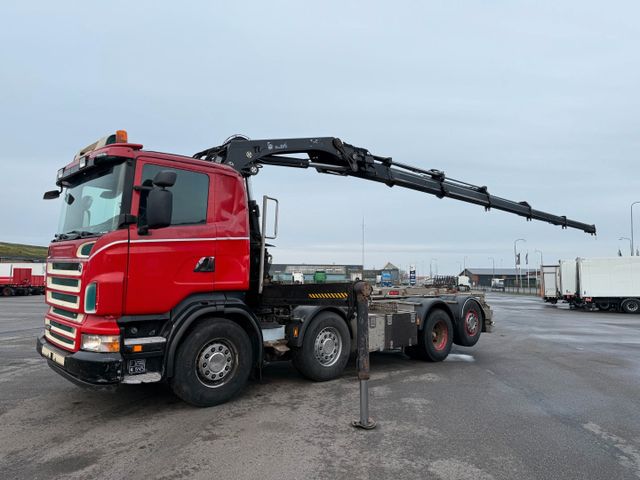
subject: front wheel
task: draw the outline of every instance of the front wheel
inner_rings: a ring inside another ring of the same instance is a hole
[[[314,319],[304,335],[302,347],[293,351],[292,362],[295,368],[304,376],[315,381],[325,381],[337,378],[341,375],[348,361],[350,350],[350,335],[345,321],[338,315],[332,312],[324,312]]]
[[[179,347],[176,358],[174,377],[169,382],[175,394],[186,402],[199,407],[207,407],[226,402],[238,393],[247,382],[252,366],[252,351],[250,339],[245,331],[237,324],[227,319],[213,318],[199,325],[189,333],[187,337]]]

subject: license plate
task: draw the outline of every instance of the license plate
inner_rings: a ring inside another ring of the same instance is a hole
[[[49,359],[57,363],[62,366],[66,365],[65,364],[65,358],[64,356],[57,353],[44,346],[42,348],[42,354],[44,357]]]
[[[146,372],[146,359],[137,359],[133,360],[129,360],[128,363],[128,370],[129,374],[141,374]]]

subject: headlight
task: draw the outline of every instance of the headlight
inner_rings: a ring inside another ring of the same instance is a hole
[[[82,334],[81,341],[81,349],[87,351],[107,353],[114,353],[120,351],[120,339],[119,335],[104,335]]]

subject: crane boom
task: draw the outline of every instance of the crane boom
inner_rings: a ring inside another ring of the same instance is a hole
[[[351,176],[381,183],[391,186],[399,186],[423,192],[442,198],[446,197],[482,206],[487,210],[496,209],[522,216],[529,220],[538,220],[568,228],[575,228],[591,234],[597,233],[595,226],[534,209],[525,201],[517,202],[489,194],[487,186],[479,186],[446,177],[445,172],[438,170],[425,170],[406,164],[392,161],[391,157],[382,157],[371,154],[367,149],[349,145],[334,137],[251,140],[244,137],[237,136],[231,138],[222,145],[196,153],[194,158],[225,164],[233,168],[245,177],[255,176],[263,165],[272,165],[296,168],[314,168],[320,173]]]

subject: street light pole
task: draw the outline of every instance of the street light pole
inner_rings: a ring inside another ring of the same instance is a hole
[[[493,285],[495,274],[495,261],[494,257],[488,257],[492,262],[492,273],[491,286],[489,287],[493,287]]]
[[[536,287],[539,287],[542,276],[543,255],[543,251],[535,249],[535,252],[540,254],[540,264],[536,277]]]
[[[520,285],[520,281],[518,273],[518,261],[516,247],[518,241],[526,242],[526,239],[523,239],[519,238],[521,239],[516,239],[514,242],[514,262],[516,273],[516,284],[519,294]]]
[[[632,239],[628,237],[620,237],[619,240],[627,240],[629,241],[631,254],[633,257],[633,246]]]
[[[634,253],[634,237],[633,216],[633,206],[640,203],[640,201],[636,201],[632,203],[631,204],[630,210],[631,216],[631,254],[633,257]]]

